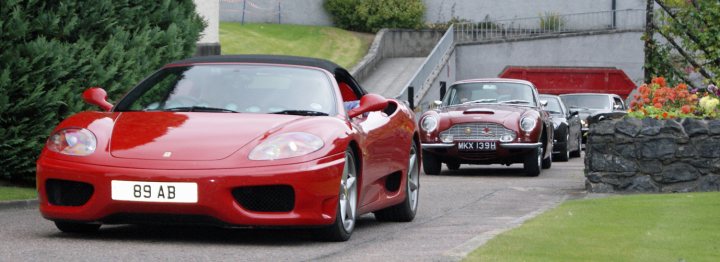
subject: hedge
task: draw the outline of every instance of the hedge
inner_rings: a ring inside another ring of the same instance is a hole
[[[417,29],[424,27],[423,18],[425,10],[425,6],[421,0],[325,0],[324,8],[331,16],[335,25],[343,29],[366,32],[376,32],[383,28],[394,28]]]
[[[0,178],[34,180],[35,162],[52,128],[69,115],[84,110],[97,109],[82,103],[81,92],[89,86],[101,86],[107,90],[110,100],[117,99],[137,82],[167,62],[192,55],[195,51],[195,46],[205,25],[195,11],[193,0],[99,0],[89,1],[67,0],[52,1],[26,0],[2,0],[0,4],[0,101]]]

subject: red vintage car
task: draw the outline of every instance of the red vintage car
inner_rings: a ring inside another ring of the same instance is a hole
[[[538,92],[531,82],[512,79],[474,79],[457,82],[450,86],[445,94],[441,94],[443,101],[435,101],[439,108],[424,113],[420,120],[420,129],[423,153],[423,165],[425,173],[433,175],[441,173],[441,164],[445,163],[450,170],[458,170],[461,164],[505,164],[522,163],[527,176],[538,176],[542,169],[551,167],[552,160],[553,138],[553,125],[548,113],[543,110],[544,102],[539,100]]]
[[[328,61],[308,58],[251,55],[200,57],[174,62],[165,66],[140,83],[114,106],[107,102],[105,90],[90,87],[83,95],[87,102],[100,106],[105,112],[81,112],[66,119],[53,130],[37,163],[37,179],[41,214],[64,232],[90,232],[98,230],[101,224],[129,224],[146,223],[233,226],[314,226],[327,239],[341,241],[349,239],[359,215],[371,212],[381,221],[411,221],[418,210],[420,143],[413,112],[404,103],[365,92],[346,70]]]

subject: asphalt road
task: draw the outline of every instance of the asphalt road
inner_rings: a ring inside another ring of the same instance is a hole
[[[0,209],[0,261],[250,261],[455,261],[500,232],[519,225],[524,221],[558,204],[566,199],[584,197],[583,161],[580,157],[565,163],[554,162],[551,169],[543,171],[539,177],[524,177],[520,169],[522,165],[505,166],[462,166],[461,171],[445,171],[439,176],[421,176],[420,208],[416,219],[409,223],[376,223],[372,214],[361,216],[351,240],[340,243],[320,242],[314,239],[310,230],[277,230],[227,229],[191,227],[103,226],[97,235],[72,235],[60,233],[50,221],[44,220],[36,209]]]

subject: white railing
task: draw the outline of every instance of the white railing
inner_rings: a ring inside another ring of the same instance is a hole
[[[483,41],[503,39],[513,39],[533,37],[563,33],[592,31],[597,30],[640,30],[645,28],[645,9],[625,9],[623,10],[605,11],[569,14],[559,14],[547,13],[543,16],[526,18],[521,18],[487,21],[475,23],[463,23],[455,24],[455,41],[459,43]]]
[[[396,99],[419,102],[430,87],[442,67],[447,61],[447,55],[453,50],[455,45],[454,39],[455,27],[451,25],[414,75],[405,86],[402,92],[395,97]],[[421,104],[416,104],[420,109],[424,108]]]

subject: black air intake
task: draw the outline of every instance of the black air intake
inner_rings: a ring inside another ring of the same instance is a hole
[[[94,187],[90,184],[81,182],[55,179],[50,179],[46,181],[46,191],[50,204],[60,206],[81,206],[88,202],[94,191]]]
[[[293,187],[286,185],[272,185],[270,186],[254,186],[240,187],[233,189],[232,194],[236,201],[244,208],[251,211],[266,212],[288,212],[293,210],[295,199]]]

